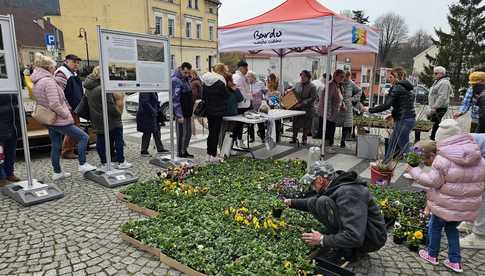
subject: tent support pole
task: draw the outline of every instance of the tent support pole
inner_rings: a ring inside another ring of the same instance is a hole
[[[284,93],[284,89],[283,72],[283,52],[281,49],[279,52],[280,62],[279,71],[280,83],[282,94]]]
[[[326,69],[326,74],[324,98],[323,120],[322,131],[322,137],[321,152],[321,156],[322,158],[325,154],[326,127],[327,117],[328,99],[328,95],[330,80],[331,73],[332,53],[330,49],[329,50],[327,54]]]

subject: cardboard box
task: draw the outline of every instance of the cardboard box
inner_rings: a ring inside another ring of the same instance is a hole
[[[286,109],[290,109],[298,103],[298,100],[296,96],[293,91],[291,91],[287,93],[281,98],[281,103],[284,108]]]

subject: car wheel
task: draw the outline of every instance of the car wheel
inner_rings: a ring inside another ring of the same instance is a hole
[[[161,108],[161,111],[164,117],[165,122],[170,120],[169,107],[169,103],[164,103]]]

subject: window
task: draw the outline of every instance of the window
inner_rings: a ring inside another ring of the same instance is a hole
[[[212,41],[214,40],[214,26],[210,25],[209,28],[209,40]]]
[[[212,7],[209,8],[209,13],[212,14],[214,14],[214,11]]]
[[[176,64],[175,59],[175,55],[171,55],[170,62],[170,66],[171,70],[174,70],[175,68],[175,62]]]
[[[34,52],[29,52],[29,63],[32,64],[34,63],[34,54],[35,56]]]
[[[191,22],[186,22],[186,36],[187,38],[191,38]]]
[[[192,0],[188,0],[188,7],[191,8],[192,8]]]
[[[175,30],[175,22],[174,18],[169,18],[168,21],[168,35],[170,36],[174,36]]]
[[[202,33],[202,25],[199,23],[197,23],[196,28],[196,35],[197,39],[201,39]]]
[[[198,4],[198,0],[194,0],[194,7],[195,9],[199,9]]]
[[[162,34],[163,19],[162,16],[158,15],[156,15],[155,18],[155,34],[160,35]]]
[[[196,69],[200,69],[201,57],[200,56],[196,56],[196,63],[195,61],[196,65]]]

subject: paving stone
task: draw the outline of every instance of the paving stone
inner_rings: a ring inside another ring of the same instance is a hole
[[[99,266],[91,266],[93,267],[88,267],[86,270],[86,271],[88,274],[92,274],[102,271],[102,268]]]
[[[54,276],[58,275],[56,270],[54,269],[50,269],[52,270],[49,270],[43,275],[48,276]]]
[[[69,266],[59,269],[59,273],[62,274],[64,274],[69,273],[73,271],[73,268],[70,266]]]
[[[73,271],[77,271],[85,268],[88,266],[84,263],[79,263],[74,265],[73,266]]]

